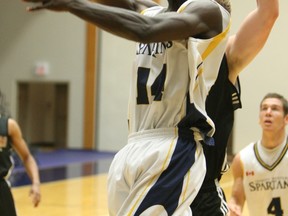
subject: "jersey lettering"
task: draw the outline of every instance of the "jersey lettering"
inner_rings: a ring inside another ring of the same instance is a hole
[[[137,73],[137,104],[149,104],[149,101],[147,88],[147,84],[150,72],[150,68],[139,67]],[[162,69],[160,73],[156,78],[151,86],[151,93],[153,97],[154,95],[154,101],[161,101],[164,89],[164,87],[166,76],[166,64],[164,64]]]
[[[277,198],[273,198],[267,209],[268,214],[271,214],[277,216],[283,216],[283,211],[281,206],[280,197],[275,197]]]
[[[149,55],[150,56],[156,57],[157,54],[161,54],[164,53],[165,50],[172,47],[173,44],[172,41],[167,41],[169,42],[152,43],[144,44],[145,43],[140,43],[137,50],[136,55],[145,54]]]

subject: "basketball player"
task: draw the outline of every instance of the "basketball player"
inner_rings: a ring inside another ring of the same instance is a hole
[[[214,145],[213,135],[215,128],[205,109],[205,101],[211,87],[215,81],[220,64],[223,57],[229,33],[230,19],[230,7],[229,2],[218,2],[211,0],[169,0],[167,9],[151,1],[128,1],[126,8],[118,8],[83,0],[27,0],[25,1],[42,3],[28,8],[29,11],[48,9],[56,11],[66,11],[94,24],[103,29],[118,36],[137,42],[136,57],[131,83],[131,91],[129,103],[129,131],[128,144],[118,152],[111,164],[108,176],[109,215],[147,215],[151,216],[168,215],[192,215],[190,205],[198,192],[205,176],[206,168],[202,145]]]
[[[21,159],[26,170],[30,178],[32,183],[30,191],[30,196],[31,196],[33,205],[37,207],[39,203],[41,198],[40,193],[40,182],[37,164],[36,163],[28,148],[26,143],[23,138],[21,130],[18,124],[14,119],[10,118],[7,110],[5,106],[4,96],[0,90],[0,216],[17,216],[15,206],[8,179],[12,171],[13,166],[13,162],[11,154],[12,149],[15,150]]]
[[[207,166],[207,171],[204,182],[196,198],[191,205],[193,216],[222,216],[227,214],[228,208],[223,190],[219,186],[219,181],[221,176],[221,172],[227,170],[228,166],[226,162],[226,149],[228,140],[233,126],[234,118],[234,110],[241,107],[240,96],[240,84],[238,78],[239,73],[251,62],[263,47],[279,14],[279,9],[278,0],[257,0],[257,8],[250,13],[244,20],[236,34],[229,37],[225,55],[223,59],[217,79],[210,91],[206,101],[206,109],[209,116],[215,124],[216,130],[213,136],[215,140],[215,146],[203,145]]]
[[[259,123],[262,129],[262,138],[256,142],[251,143],[238,153],[233,160],[232,167],[234,182],[232,189],[232,195],[229,204],[231,212],[231,216],[240,216],[246,199],[249,211],[249,215],[262,216],[270,215],[281,216],[288,215],[288,186],[288,174],[287,170],[288,164],[288,155],[287,151],[288,147],[287,136],[285,129],[288,122],[288,102],[283,96],[276,93],[268,93],[263,99],[260,104]]]

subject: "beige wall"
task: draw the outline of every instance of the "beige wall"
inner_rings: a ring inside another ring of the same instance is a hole
[[[100,41],[101,47],[99,55],[100,61],[99,70],[100,74],[99,79],[99,96],[97,121],[97,132],[96,130],[97,145],[99,149],[108,150],[117,150],[124,146],[127,142],[128,128],[127,113],[130,75],[132,71],[132,62],[134,55],[135,44],[134,42],[123,39],[102,31],[100,36],[101,40]]]
[[[0,0],[0,86],[8,98],[13,116],[16,114],[16,85],[18,81],[63,81],[68,82],[70,91],[69,95],[68,140],[69,147],[73,148],[82,146],[84,75],[85,60],[85,23],[79,19],[64,13],[60,14],[46,11],[29,14],[25,12],[25,5],[22,1]],[[129,82],[134,52],[134,43],[100,31],[99,65],[97,121],[96,136],[97,148],[101,150],[117,150],[126,144],[127,128],[127,107],[129,88]],[[259,103],[264,94],[270,91],[275,91],[288,96],[286,92],[287,78],[286,50],[288,46],[287,15],[288,1],[280,1],[281,14],[263,51],[251,65],[241,74],[242,97],[243,109],[237,111],[234,132],[234,152],[238,151],[250,142],[258,139],[261,134],[258,124],[258,109]],[[240,1],[232,0],[232,34],[236,30],[246,14],[254,8],[256,0],[249,0]],[[44,78],[35,77],[32,73],[36,61],[47,61],[50,65],[50,74]]]
[[[234,127],[234,152],[236,152],[251,142],[258,140],[261,136],[261,129],[258,123],[259,104],[264,95],[269,92],[277,92],[282,94],[286,97],[288,97],[287,87],[288,71],[287,56],[286,51],[288,47],[288,42],[287,40],[288,36],[287,25],[288,15],[287,10],[288,6],[288,2],[280,0],[279,2],[280,6],[280,15],[263,50],[251,64],[240,74],[242,91],[242,101],[243,109],[236,111],[236,119]],[[239,1],[233,0],[232,3],[233,8],[232,15],[232,31],[235,31],[238,27],[246,14],[255,7],[256,3],[253,1]]]
[[[0,85],[1,89],[5,94],[10,105],[10,109],[13,117],[17,118],[17,82],[22,81],[47,82],[68,82],[70,92],[68,100],[69,105],[68,130],[68,141],[69,147],[77,147],[82,146],[83,98],[83,87],[85,40],[85,23],[79,19],[64,13],[54,13],[46,11],[38,12],[34,14],[27,13],[25,10],[26,4],[21,1],[1,0],[0,5]],[[37,77],[33,74],[35,63],[39,61],[44,61],[49,63],[50,69],[50,74],[45,77]]]

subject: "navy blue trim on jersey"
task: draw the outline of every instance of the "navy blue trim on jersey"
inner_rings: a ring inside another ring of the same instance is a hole
[[[179,136],[177,142],[176,147],[171,158],[171,160],[166,170],[164,170],[157,181],[152,187],[147,194],[139,207],[134,215],[137,216],[150,207],[156,205],[162,205],[165,209],[168,215],[172,215],[177,207],[181,193],[183,189],[183,185],[184,177],[195,162],[195,157],[196,145],[192,131],[183,131],[179,130],[178,132]]]

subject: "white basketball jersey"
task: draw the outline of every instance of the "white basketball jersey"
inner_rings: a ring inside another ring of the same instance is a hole
[[[205,101],[210,89],[217,77],[221,61],[223,57],[228,36],[230,21],[230,14],[220,5],[212,0],[212,2],[218,5],[221,10],[223,19],[223,29],[222,33],[211,39],[198,39],[190,37],[185,40],[171,41],[145,44],[138,43],[136,49],[136,58],[133,69],[133,73],[131,83],[129,107],[128,111],[129,127],[130,133],[141,131],[149,129],[175,127],[192,129],[200,136],[212,136],[214,129],[214,124],[207,115],[205,109]],[[167,9],[160,6],[156,6],[143,11],[143,15],[154,16],[163,12]],[[188,0],[178,9],[179,14],[187,5],[196,0]]]
[[[288,146],[287,142],[285,146],[272,164],[268,165],[259,154],[260,144],[259,142],[257,143],[252,143],[250,144],[240,152],[240,155],[243,166],[244,173],[243,174],[243,180],[247,204],[249,211],[249,216],[288,216],[288,173],[287,169],[288,165],[288,156],[287,152]]]

